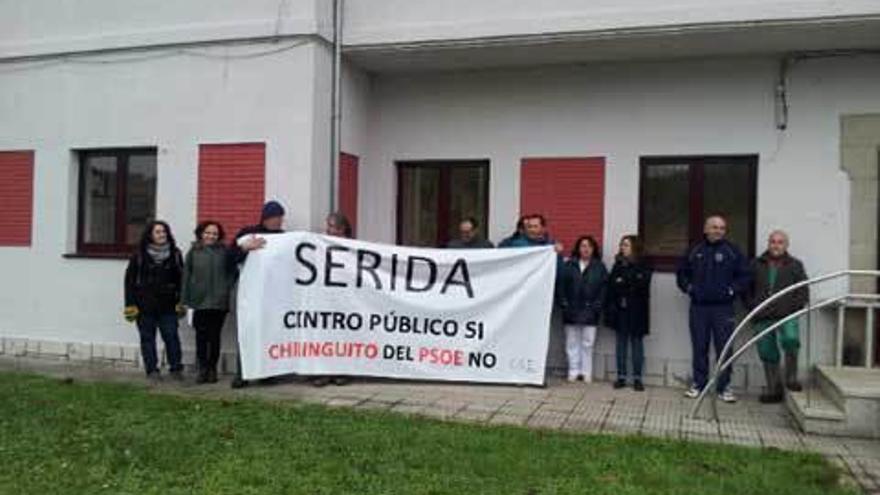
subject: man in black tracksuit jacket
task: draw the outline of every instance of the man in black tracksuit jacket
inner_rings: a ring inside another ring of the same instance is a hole
[[[714,342],[717,360],[722,358],[718,355],[731,336],[735,322],[733,305],[736,298],[744,294],[749,287],[750,275],[747,259],[736,246],[725,239],[727,228],[725,220],[719,216],[708,217],[704,227],[704,240],[688,250],[680,261],[677,272],[677,285],[691,300],[689,319],[692,353],[693,386],[685,395],[694,399],[707,384],[709,368],[708,357],[710,343]],[[729,389],[731,373],[729,368],[719,378],[716,388],[724,402],[734,402],[736,398]]]

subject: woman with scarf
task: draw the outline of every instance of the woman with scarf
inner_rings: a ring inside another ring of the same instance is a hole
[[[140,336],[140,348],[148,380],[160,381],[156,343],[156,330],[160,333],[164,342],[171,376],[182,381],[181,349],[178,332],[178,320],[184,313],[180,300],[183,259],[167,222],[153,221],[146,226],[136,253],[130,259],[125,274],[125,308],[124,315],[127,321],[136,322]]]

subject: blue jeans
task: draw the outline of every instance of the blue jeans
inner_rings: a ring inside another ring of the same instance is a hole
[[[708,381],[709,367],[708,355],[710,348],[710,344],[714,344],[717,361],[722,359],[719,355],[722,349],[732,335],[735,322],[733,304],[702,305],[692,304],[690,308],[690,332],[692,347],[692,362],[694,386],[701,390],[705,387]],[[717,391],[722,392],[728,387],[731,377],[731,371],[729,367],[719,378],[717,385]],[[729,357],[730,351],[725,357]]]
[[[643,372],[644,358],[644,353],[643,336],[629,333],[619,329],[616,334],[616,351],[617,373],[618,380],[626,380],[628,376],[627,372],[628,368],[627,360],[628,348],[632,349],[632,366],[633,370],[632,377],[635,380],[641,381]]]
[[[156,334],[157,326],[165,345],[166,355],[170,371],[175,372],[182,371],[183,367],[181,363],[181,347],[178,332],[178,317],[174,311],[170,312],[142,314],[137,320],[137,324],[140,336],[140,347],[146,373],[149,374],[158,371],[158,359],[156,345]]]

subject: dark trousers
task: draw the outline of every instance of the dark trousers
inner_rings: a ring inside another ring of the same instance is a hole
[[[732,334],[735,324],[734,313],[732,304],[703,305],[691,304],[690,309],[690,331],[692,347],[692,361],[694,385],[701,390],[706,386],[709,376],[709,361],[708,357],[710,344],[714,343],[716,360],[723,360],[719,355]],[[731,370],[729,367],[719,378],[716,389],[721,392],[727,388],[730,382]],[[730,351],[724,358],[729,357]]]
[[[178,332],[178,317],[174,311],[168,312],[146,313],[139,316],[137,322],[140,338],[140,347],[146,373],[149,374],[158,371],[158,358],[156,344],[156,335],[157,327],[165,345],[166,355],[170,371],[175,372],[182,371],[183,367],[181,363],[181,347]]]
[[[641,381],[643,374],[644,356],[643,335],[639,334],[628,333],[624,331],[618,330],[616,334],[616,349],[617,377],[621,380],[626,380],[628,376],[628,362],[627,364],[628,351],[631,347],[632,355],[632,366],[633,370],[632,379]]]
[[[228,311],[220,310],[204,309],[206,310],[196,310],[193,315],[193,324],[196,334],[196,352],[199,369],[200,371],[215,370],[220,356],[220,341],[221,331]]]
[[[632,366],[633,370],[632,379],[642,381],[644,362],[643,329],[641,323],[632,310],[622,309],[617,313],[616,344],[616,352],[617,374],[619,380],[626,380],[628,376],[628,366],[627,359],[630,349],[632,354]]]

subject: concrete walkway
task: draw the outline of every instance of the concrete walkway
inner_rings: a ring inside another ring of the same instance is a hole
[[[867,493],[880,493],[880,442],[805,434],[796,429],[783,405],[762,405],[753,397],[744,397],[736,404],[719,404],[720,423],[687,417],[693,401],[683,398],[681,389],[650,387],[640,394],[630,389],[615,390],[606,382],[588,384],[554,381],[546,388],[387,381],[358,381],[342,387],[332,385],[319,389],[296,379],[270,385],[231,390],[227,379],[213,385],[194,385],[191,377],[183,383],[166,381],[156,386],[158,390],[195,396],[216,397],[257,397],[286,400],[293,399],[339,407],[387,411],[450,420],[492,425],[499,424],[591,433],[626,434],[790,450],[818,452],[844,468]],[[100,366],[94,364],[0,356],[0,370],[17,370],[84,380],[123,382],[144,382],[142,374],[134,370]]]

